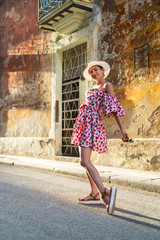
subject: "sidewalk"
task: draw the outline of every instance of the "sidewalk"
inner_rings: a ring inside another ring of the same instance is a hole
[[[148,191],[160,193],[160,173],[158,172],[138,170],[131,169],[117,168],[105,166],[103,166],[95,165],[98,170],[103,181],[104,181],[110,184],[117,184],[125,186],[129,186],[135,188],[137,188]],[[22,166],[41,169],[45,170],[49,170],[57,173],[61,173],[70,175],[75,176],[82,177],[86,176],[85,173],[84,169],[81,167],[79,163],[70,162],[66,162],[36,158],[21,156],[0,155],[0,164],[7,164],[17,166]]]

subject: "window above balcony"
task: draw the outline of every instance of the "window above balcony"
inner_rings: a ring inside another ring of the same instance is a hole
[[[89,18],[92,13],[93,3],[92,5],[89,1],[79,0],[38,0],[39,2],[39,17],[38,26],[43,29],[46,29],[52,31],[57,31],[60,33],[66,34],[70,34],[88,25],[89,19]]]

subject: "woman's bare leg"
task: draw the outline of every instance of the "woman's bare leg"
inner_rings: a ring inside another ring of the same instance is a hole
[[[100,196],[99,191],[96,185],[90,176],[87,170],[88,169],[84,169],[86,170],[86,174],[88,178],[90,184],[91,190],[90,194],[87,196],[83,198],[79,198],[78,200],[80,201],[84,201],[93,200],[93,196],[95,196],[95,200],[100,200]]]
[[[87,172],[88,172],[87,176],[89,177],[90,184],[92,184],[91,187],[92,190],[92,185],[95,191],[95,184],[96,186],[102,195],[104,192],[104,191],[108,193],[108,194],[110,193],[109,189],[106,189],[103,184],[101,180],[100,176],[97,170],[93,165],[91,162],[91,157],[92,149],[83,147],[80,148],[81,165],[85,168],[86,168]],[[107,199],[106,202],[108,201]]]
[[[88,172],[86,168],[85,167],[86,173],[86,174],[88,178],[90,184],[91,190],[91,194],[93,195],[97,195],[95,194],[99,193],[99,191],[96,184],[95,183]],[[87,201],[88,200],[92,199],[94,198],[90,195],[89,195],[84,198],[79,198],[79,200]],[[81,157],[81,148],[79,148],[80,155]],[[96,198],[99,199],[99,195],[98,194]],[[90,155],[92,152],[91,150]],[[91,155],[90,156],[91,158]]]
[[[87,170],[86,169],[86,173],[90,184],[91,190],[91,192],[93,195],[97,194],[99,190],[98,190],[97,186],[93,180],[90,176]]]

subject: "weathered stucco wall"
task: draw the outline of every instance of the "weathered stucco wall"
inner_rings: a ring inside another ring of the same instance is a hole
[[[148,170],[159,170],[160,164],[159,139],[160,135],[160,63],[159,59],[160,53],[160,27],[159,23],[160,19],[160,10],[159,1],[145,0],[130,0],[126,1],[122,0],[94,0],[95,6],[88,26],[70,35],[65,36],[39,29],[37,25],[38,17],[38,1],[27,0],[21,0],[11,1],[7,0],[0,3],[0,117],[0,152],[6,154],[28,155],[38,157],[53,158],[57,154],[61,155],[61,105],[62,55],[63,51],[81,43],[87,41],[87,57],[89,61],[98,60],[104,60],[110,64],[111,70],[108,80],[112,82],[114,86],[116,95],[126,110],[126,115],[122,119],[125,127],[130,137],[135,139],[134,144],[124,143],[120,140],[121,134],[114,119],[104,119],[107,134],[108,138],[113,138],[108,141],[109,149],[109,155],[98,155],[94,153],[92,159],[95,163],[120,167],[134,168]],[[91,82],[84,81],[80,84],[82,91],[80,94],[80,101],[84,100],[84,93],[87,87],[92,86]],[[59,122],[55,122],[55,101],[59,99]],[[50,132],[50,138],[48,138]]]
[[[131,0],[125,1],[123,0],[111,1],[96,1],[102,11],[102,25],[99,30],[99,59],[102,59],[108,62],[111,66],[111,72],[108,78],[108,80],[112,82],[115,88],[116,95],[125,108],[127,115],[122,119],[128,132],[132,138],[159,138],[160,136],[160,84],[160,47],[160,8],[159,1],[139,0]],[[120,133],[118,129],[115,125],[115,120],[111,121],[105,120],[108,137],[115,138],[120,136]]]
[[[17,1],[2,1],[0,8],[0,21],[1,25],[0,32],[0,46],[1,50],[0,57],[1,60],[0,73],[0,136],[46,137],[49,135],[50,128],[51,114],[50,108],[51,104],[51,90],[52,68],[52,53],[53,49],[52,42],[52,36],[50,32],[39,29],[37,25],[38,13],[38,1],[27,0]]]

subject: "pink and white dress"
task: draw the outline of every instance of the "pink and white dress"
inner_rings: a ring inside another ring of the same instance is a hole
[[[116,97],[116,96],[105,93],[103,90],[95,88],[91,88],[93,89],[89,89],[86,93],[86,99],[82,104],[80,107],[80,110],[75,123],[74,126],[72,137],[71,144],[77,145],[83,147],[87,147],[99,153],[108,153],[107,143],[107,139],[105,131],[105,128],[102,122],[101,115],[110,117],[113,116],[113,112],[116,112],[117,116],[122,116],[126,113],[125,112],[122,106]]]

